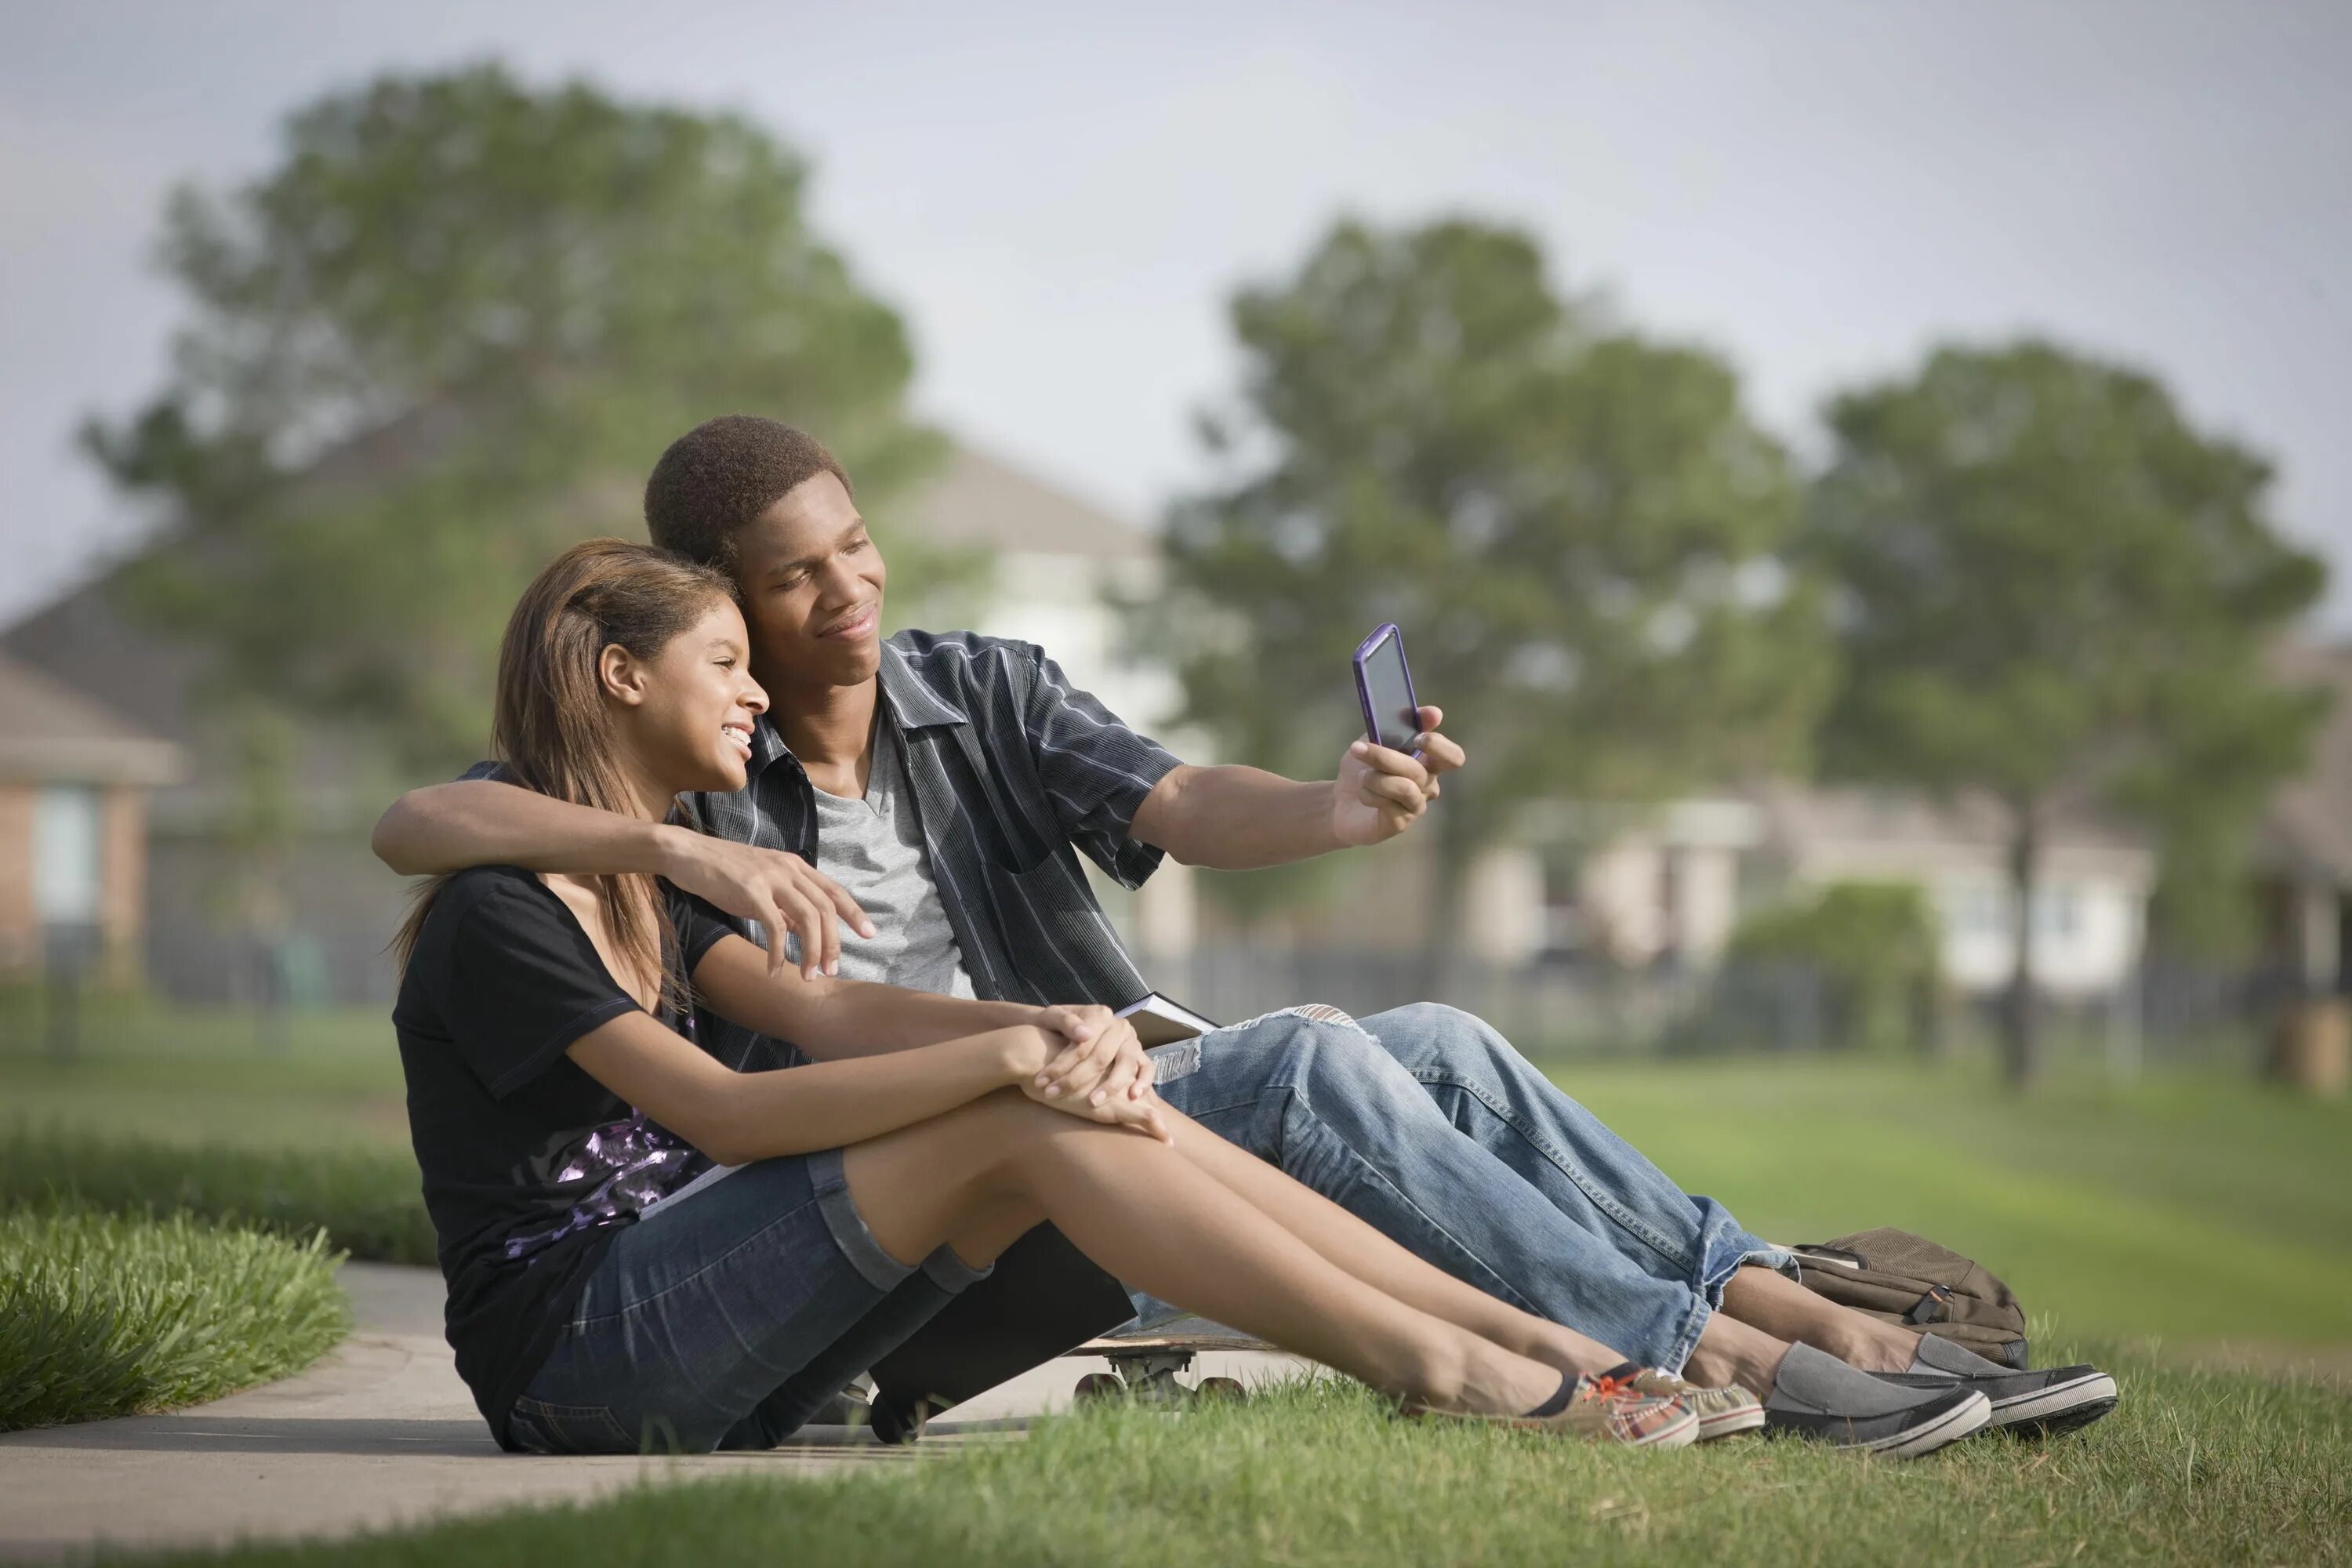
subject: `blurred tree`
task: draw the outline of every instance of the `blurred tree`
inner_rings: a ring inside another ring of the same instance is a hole
[[[872,497],[911,476],[940,447],[901,411],[913,361],[903,324],[807,226],[801,160],[745,119],[620,103],[583,84],[530,91],[494,65],[440,75],[389,78],[315,101],[289,119],[277,167],[224,199],[183,189],[167,211],[161,258],[192,304],[163,390],[131,418],[87,426],[85,446],[125,490],[154,500],[172,532],[126,575],[131,608],[210,652],[216,689],[239,704],[259,698],[382,742],[403,769],[437,773],[480,753],[497,639],[522,584],[561,545],[596,532],[642,537],[638,487],[663,446],[701,417],[750,409],[819,429]],[[919,595],[927,558],[913,545],[894,549],[894,600]]]
[[[1829,993],[1828,1041],[1842,1047],[1884,1051],[1925,1046],[1936,1031],[1942,984],[1940,926],[1923,889],[1911,883],[1836,882],[1813,890],[1801,900],[1754,911],[1743,918],[1727,942],[1724,956],[1727,963],[1803,965],[1820,978]]]
[[[1515,806],[1548,795],[1629,802],[1790,763],[1817,711],[1828,678],[1816,598],[1775,562],[1800,510],[1785,454],[1746,416],[1733,372],[1712,355],[1605,329],[1591,307],[1556,295],[1536,243],[1521,232],[1460,220],[1397,231],[1341,222],[1286,281],[1241,292],[1231,310],[1246,363],[1239,407],[1202,422],[1206,444],[1229,468],[1230,483],[1176,506],[1167,538],[1172,590],[1150,614],[1142,636],[1178,662],[1187,720],[1205,726],[1240,760],[1326,777],[1360,721],[1347,660],[1374,625],[1401,626],[1421,700],[1439,705],[1473,760],[1426,825],[1439,857],[1437,942],[1453,942],[1464,875],[1476,848],[1507,829]]]
[[[207,890],[215,913],[247,934],[252,944],[250,978],[260,1046],[280,1051],[288,1044],[285,989],[278,982],[282,958],[294,933],[287,890],[287,861],[301,832],[296,772],[299,760],[295,728],[282,710],[266,703],[215,701],[212,718],[222,726],[234,769],[226,796],[220,838],[232,854],[220,882]]]
[[[1835,583],[1843,677],[1823,731],[1824,762],[1833,773],[1995,794],[2009,808],[2017,961],[2003,1020],[2006,1066],[2013,1083],[2029,1082],[2038,1066],[2030,917],[2043,833],[2058,816],[2097,804],[2125,809],[2156,829],[2168,851],[2166,912],[2185,933],[2210,935],[2233,895],[2214,884],[2272,786],[2299,765],[2325,698],[2276,684],[2264,668],[2270,645],[2322,591],[2322,563],[2280,540],[2263,514],[2271,468],[2241,446],[2192,429],[2153,378],[2031,341],[1989,350],[1937,349],[1914,376],[1839,395],[1827,409],[1835,452],[1811,494],[1807,550]]]

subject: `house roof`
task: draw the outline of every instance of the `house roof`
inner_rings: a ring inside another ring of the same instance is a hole
[[[114,600],[117,574],[110,573],[84,584],[0,632],[0,657],[15,659],[19,669],[32,668],[122,715],[152,734],[181,742],[193,739],[190,708],[200,661],[187,646],[149,632],[122,614]]]
[[[0,657],[0,779],[16,783],[62,783],[154,785],[173,782],[182,766],[179,747],[146,732],[85,694],[74,691],[26,665]]]
[[[1771,780],[1748,786],[1732,796],[1696,796],[1639,807],[1557,801],[1529,809],[1518,820],[1538,837],[1558,835],[1591,840],[1631,834],[1682,848],[1770,849],[1797,862],[1927,864],[1931,861],[1998,862],[2009,847],[2006,809],[1990,795],[1969,793],[1947,801],[1916,789],[1810,785],[1791,780]],[[2044,827],[2041,843],[2055,861],[2105,865],[2137,877],[2151,868],[2154,854],[2147,839],[2111,821],[2078,812]]]
[[[1776,832],[1792,840],[1848,843],[1942,844],[1972,847],[2007,847],[2010,833],[2009,810],[1992,795],[1966,791],[1947,801],[1916,790],[1772,784],[1756,793]],[[2147,840],[2118,826],[2086,814],[2072,814],[2044,828],[2043,842],[2070,847],[2146,850]]]
[[[1813,788],[1778,783],[1754,792],[1766,822],[1765,837],[1791,863],[1811,867],[1817,874],[1864,876],[1894,869],[1922,870],[1932,865],[1981,868],[2005,866],[2009,845],[2009,811],[1997,798],[1980,792],[1966,792],[1945,801],[1925,792],[1848,787]],[[2147,838],[2091,813],[2078,811],[2044,825],[2039,837],[2045,871],[2110,876],[2144,887],[2154,875],[2156,855]]]
[[[1107,560],[1147,557],[1157,550],[1154,537],[1131,522],[974,448],[959,445],[939,474],[893,510],[927,540],[943,544],[984,546],[1000,551],[1078,556]]]

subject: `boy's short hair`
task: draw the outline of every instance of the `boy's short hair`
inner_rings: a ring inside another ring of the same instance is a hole
[[[644,509],[651,543],[697,562],[731,572],[735,566],[738,533],[786,493],[819,473],[831,473],[849,489],[848,476],[823,444],[801,430],[764,417],[738,415],[707,420],[671,444],[655,466],[646,487]]]

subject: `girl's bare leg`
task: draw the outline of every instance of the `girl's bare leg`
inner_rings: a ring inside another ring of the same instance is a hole
[[[1625,1362],[1623,1354],[1571,1330],[1519,1310],[1433,1266],[1361,1219],[1277,1169],[1163,1106],[1180,1152],[1334,1265],[1386,1295],[1525,1356],[1570,1373],[1599,1373]]]
[[[1915,1331],[1887,1323],[1831,1301],[1782,1275],[1759,1266],[1738,1268],[1725,1288],[1722,1312],[1779,1339],[1807,1343],[1866,1372],[1905,1372],[1911,1367],[1921,1336]]]
[[[1088,1257],[1127,1283],[1337,1368],[1382,1390],[1417,1398],[1437,1407],[1500,1415],[1520,1414],[1547,1401],[1559,1386],[1559,1371],[1383,1293],[1328,1260],[1174,1148],[1137,1133],[1041,1107],[1009,1090],[845,1151],[845,1178],[860,1214],[887,1254],[914,1262],[945,1243],[971,1263],[984,1262],[1036,1220],[1050,1219]]]

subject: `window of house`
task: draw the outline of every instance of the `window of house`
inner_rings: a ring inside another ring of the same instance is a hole
[[[1547,955],[1563,956],[1579,952],[1583,947],[1585,934],[1581,914],[1583,858],[1579,847],[1555,845],[1546,848],[1541,857],[1543,921],[1539,950]]]
[[[95,923],[100,912],[100,835],[98,792],[87,786],[60,785],[44,787],[37,797],[33,846],[33,876],[36,914],[45,923]]]
[[[2081,893],[2074,884],[2057,882],[2038,889],[2035,901],[2039,933],[2043,939],[2061,942],[2073,941],[2081,931]]]
[[[1947,891],[1945,917],[1954,930],[1963,935],[1981,938],[2004,934],[2008,931],[2007,900],[2001,888],[1988,882],[1967,882]]]

